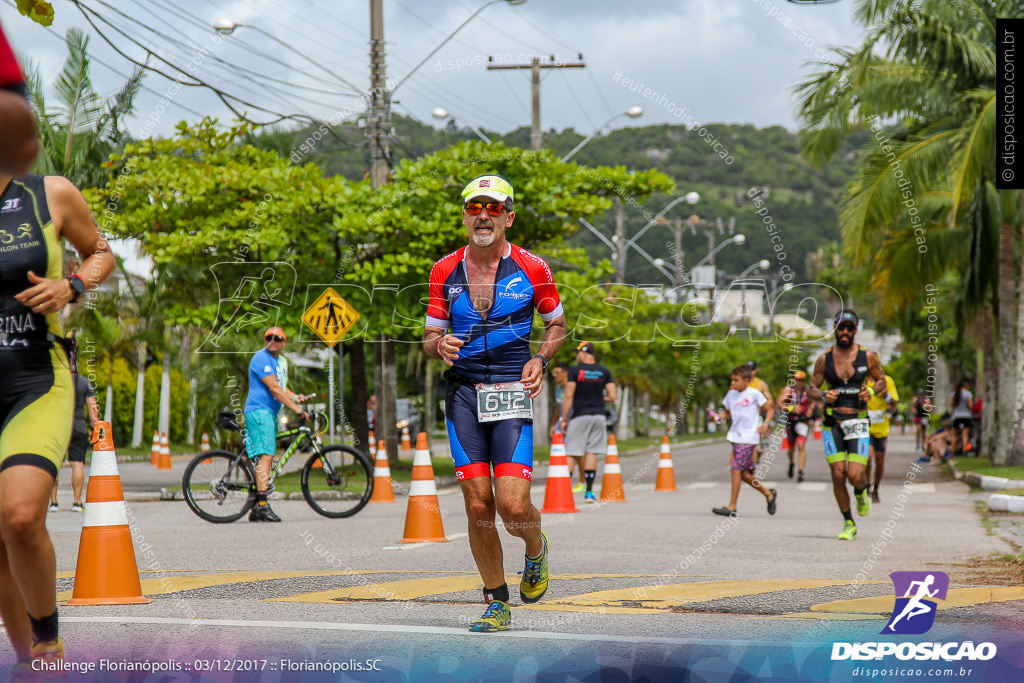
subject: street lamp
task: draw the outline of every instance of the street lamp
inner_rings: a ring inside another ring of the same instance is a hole
[[[722,242],[697,263],[694,267],[699,267],[713,260],[713,257],[726,246],[732,244],[741,245],[745,243],[746,239],[745,234],[737,233],[729,239]]]
[[[579,222],[585,227],[610,249],[613,257],[617,255],[620,240],[617,235],[613,235],[611,239],[607,238],[595,227],[586,220],[581,218]],[[665,269],[665,260],[658,258],[654,258],[644,250],[634,246],[635,249],[652,265],[670,280],[674,280],[673,274],[669,271]]]
[[[622,116],[627,116],[631,118],[639,118],[643,113],[643,109],[638,106],[632,106],[627,111],[614,115],[598,127],[565,156],[560,161],[566,162],[588,143],[595,135],[616,119]]]
[[[443,108],[439,107],[432,110],[432,116],[437,119],[442,120],[450,117],[455,122],[455,118],[453,115]],[[469,122],[465,122],[468,127],[483,141],[490,144],[492,140],[479,130],[476,126]]]
[[[222,35],[232,35],[237,28],[248,28],[264,35],[316,67],[329,74],[345,85],[354,89],[356,94],[362,93],[360,88],[343,77],[327,68],[322,64],[283,41],[273,34],[255,25],[236,22],[228,19],[220,19],[213,24],[214,31]]]

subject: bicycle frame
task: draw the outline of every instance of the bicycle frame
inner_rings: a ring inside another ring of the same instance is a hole
[[[308,425],[304,424],[297,427],[276,433],[274,441],[290,437],[295,437],[280,458],[273,458],[277,461],[272,468],[268,476],[268,484],[271,488],[277,476],[295,452],[303,445],[304,437],[308,439],[311,447],[318,455],[322,450],[322,444],[319,433]],[[250,458],[243,440],[240,456]]]

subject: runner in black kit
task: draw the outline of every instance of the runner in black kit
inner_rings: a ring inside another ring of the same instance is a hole
[[[30,659],[52,662],[63,659],[63,645],[58,633],[55,554],[46,526],[47,506],[53,484],[71,437],[74,394],[70,361],[70,345],[63,335],[60,313],[65,306],[102,282],[114,268],[114,258],[97,228],[82,194],[64,177],[29,175],[15,178],[0,176],[0,409],[0,602],[0,614],[19,662],[15,670],[32,671]],[[80,274],[63,277],[65,238],[76,248],[82,258]]]
[[[526,560],[520,587],[521,601],[532,604],[542,598],[548,587],[548,540],[541,530],[540,514],[530,501],[533,445],[532,399],[540,393],[545,369],[565,339],[565,319],[550,269],[542,259],[506,241],[505,232],[514,222],[512,186],[501,176],[487,175],[471,180],[462,193],[464,203],[462,219],[469,235],[469,244],[437,262],[430,273],[429,300],[423,344],[426,355],[443,360],[452,368],[446,373],[446,417],[450,446],[466,505],[471,548],[484,584],[485,613],[470,625],[470,631],[501,631],[510,628],[509,593],[503,568],[501,542],[494,522],[498,513],[509,533],[526,541]],[[529,343],[535,309],[546,325],[539,352],[531,357]]]
[[[824,395],[824,430],[823,435],[826,459],[830,466],[834,494],[844,519],[844,528],[837,538],[851,541],[856,535],[856,527],[850,511],[851,504],[846,482],[853,484],[859,516],[867,516],[872,503],[868,493],[867,467],[869,455],[869,436],[866,403],[870,397],[885,391],[886,385],[882,368],[876,355],[853,342],[859,323],[856,313],[850,310],[842,310],[834,317],[836,343],[816,360],[809,393],[812,399],[822,395],[820,386],[827,381],[829,389]]]

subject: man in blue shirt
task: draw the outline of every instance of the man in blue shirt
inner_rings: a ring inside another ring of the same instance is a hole
[[[270,508],[267,498],[270,472],[276,447],[276,419],[282,403],[301,417],[306,414],[298,404],[306,397],[286,390],[287,379],[285,366],[280,357],[286,341],[286,335],[280,327],[271,327],[265,333],[265,348],[254,355],[249,364],[248,376],[249,388],[245,404],[245,427],[242,431],[249,457],[260,458],[256,468],[257,502],[249,516],[249,522],[281,522],[280,517]]]

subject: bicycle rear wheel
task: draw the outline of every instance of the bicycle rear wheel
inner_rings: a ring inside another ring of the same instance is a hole
[[[190,509],[202,519],[215,523],[230,523],[240,518],[254,505],[256,496],[255,474],[248,459],[230,451],[214,450],[196,455],[187,465],[182,477],[182,488],[185,499]]]
[[[318,513],[329,518],[344,518],[356,514],[369,502],[373,487],[373,468],[368,458],[362,453],[348,446],[332,445],[324,447],[320,454],[314,453],[304,465],[301,476],[301,487],[305,500]]]

